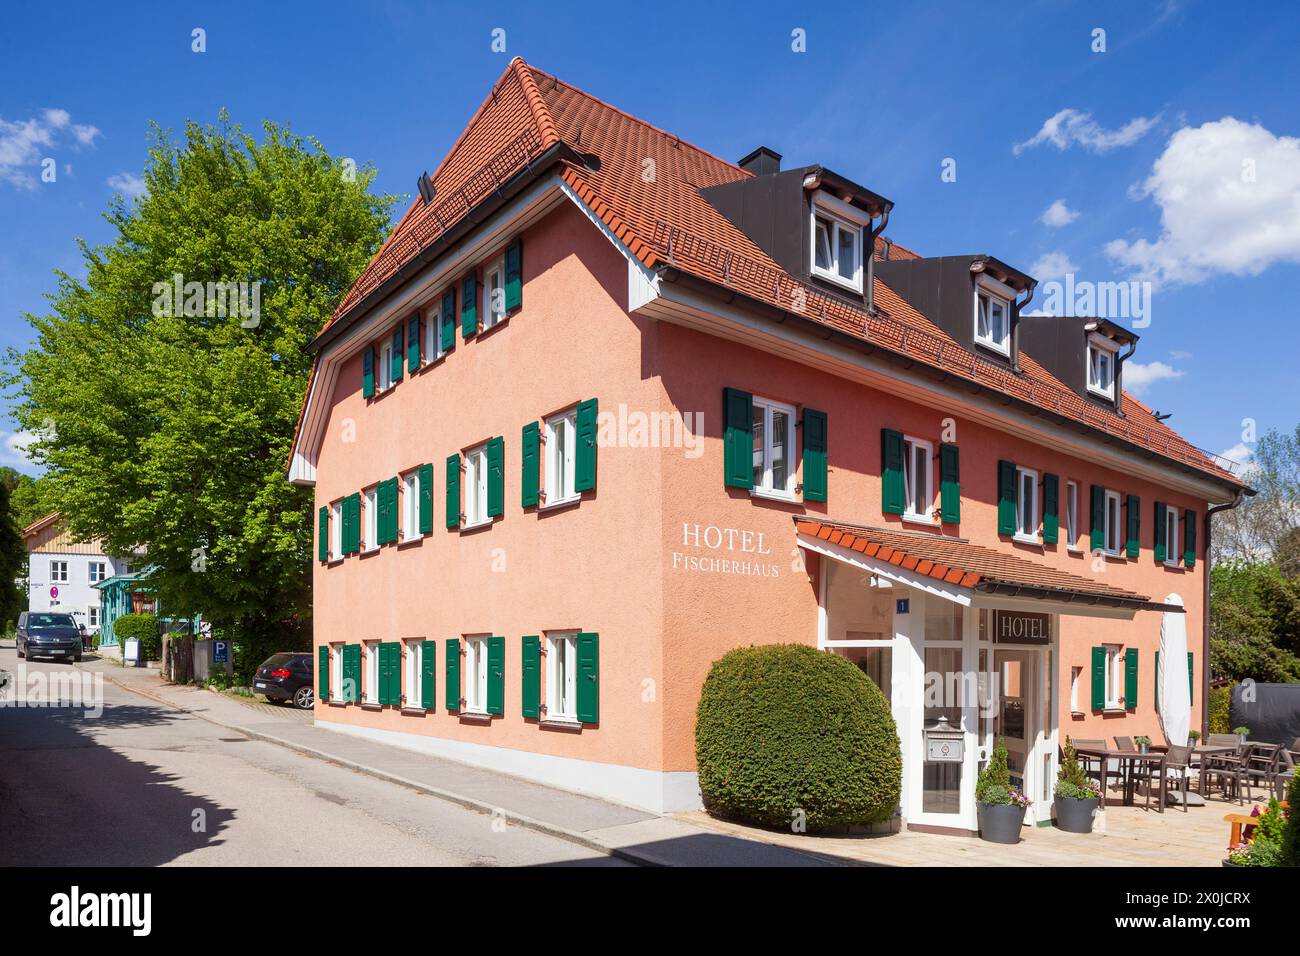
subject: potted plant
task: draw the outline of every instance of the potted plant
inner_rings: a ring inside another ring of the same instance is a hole
[[[978,778],[976,788],[978,824],[981,838],[990,842],[1009,844],[1017,844],[1026,809],[1032,804],[1026,796],[1011,786],[1004,738],[999,738],[991,759]]]
[[[1281,805],[1276,799],[1271,799],[1266,810],[1261,814],[1258,804],[1253,808],[1251,816],[1257,818],[1257,823],[1244,828],[1242,842],[1227,848],[1228,856],[1223,862],[1224,867],[1275,867],[1283,865],[1283,849],[1285,828],[1287,824]]]
[[[1201,735],[1199,731],[1193,729],[1188,732],[1189,744],[1194,750],[1198,744]]]
[[[1064,750],[1064,757],[1058,773],[1058,780],[1055,787],[1055,814],[1057,827],[1071,833],[1090,833],[1093,828],[1093,817],[1100,803],[1100,790],[1096,783],[1087,778],[1079,762],[1071,738],[1067,735]]]
[[[1250,731],[1248,727],[1242,726],[1240,727],[1233,728],[1231,732],[1239,737],[1240,742],[1244,745],[1247,741]]]
[[[1141,754],[1147,754],[1152,741],[1148,736],[1142,735],[1134,737],[1134,741],[1138,747]]]

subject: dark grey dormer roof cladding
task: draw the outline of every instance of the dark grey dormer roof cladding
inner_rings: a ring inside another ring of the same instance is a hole
[[[1118,358],[1125,356],[1125,347],[1135,345],[1138,339],[1137,335],[1108,320],[1089,317],[1033,315],[1021,317],[1020,326],[1020,348],[1082,398],[1107,406],[1112,404],[1087,389],[1088,335],[1093,331],[1112,339],[1122,347]],[[1116,408],[1122,404],[1123,361],[1116,361]]]

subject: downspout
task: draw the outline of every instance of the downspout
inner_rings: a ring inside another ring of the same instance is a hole
[[[1205,515],[1204,528],[1205,551],[1203,593],[1203,659],[1201,740],[1208,740],[1209,729],[1208,722],[1210,685],[1211,582],[1211,520],[1213,515],[1220,512],[1234,509],[1240,505],[1246,494],[1245,489],[1238,489],[1231,503],[1208,508]]]
[[[866,292],[866,300],[865,304],[868,314],[874,316],[876,312],[874,301],[874,277],[875,243],[877,238],[882,234],[888,223],[893,203],[888,203],[884,206],[879,226],[870,230],[868,239],[865,245],[869,253],[864,252],[867,261]]]
[[[1020,371],[1019,354],[1019,336],[1020,318],[1023,311],[1033,300],[1037,284],[1036,279],[1029,284],[1026,297],[1023,302],[1017,303],[1015,307],[1015,328],[1013,337],[1012,360],[1012,367],[1014,371]]]

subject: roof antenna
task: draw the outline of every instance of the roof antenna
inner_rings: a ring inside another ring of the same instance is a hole
[[[436,190],[426,170],[421,175],[417,181],[420,196],[423,202],[423,205],[427,207],[433,200],[436,194]]]

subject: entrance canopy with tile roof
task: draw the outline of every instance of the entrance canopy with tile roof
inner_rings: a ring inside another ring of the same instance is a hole
[[[1060,613],[1084,614],[1093,609],[1144,610],[1183,612],[1184,607],[1157,602],[1146,596],[953,537],[863,526],[794,516],[800,545],[833,558],[860,556],[860,560],[881,570],[888,577],[898,577],[887,572],[890,567],[942,594],[961,592],[1037,602],[1051,602]]]

